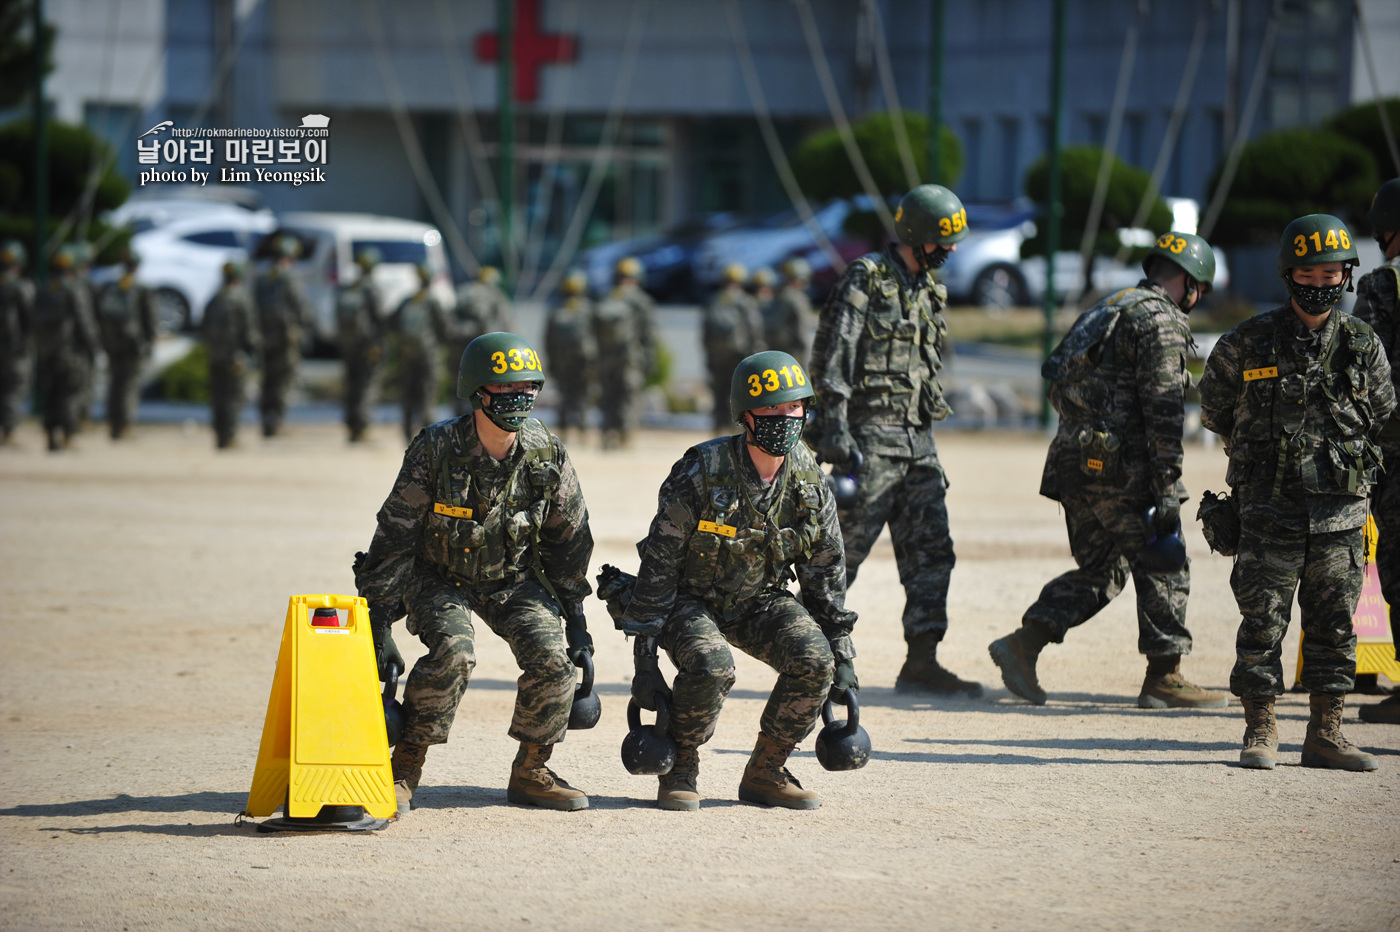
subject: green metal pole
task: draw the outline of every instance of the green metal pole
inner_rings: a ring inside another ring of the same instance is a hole
[[[928,182],[940,184],[943,177],[941,135],[942,123],[945,38],[944,33],[944,0],[930,0],[930,59],[928,109]]]
[[[1043,358],[1048,358],[1054,346],[1054,317],[1057,305],[1055,288],[1054,259],[1058,251],[1063,211],[1061,175],[1061,132],[1065,77],[1066,22],[1066,0],[1054,0],[1051,92],[1050,101],[1048,207],[1044,221],[1046,225],[1046,285],[1043,299],[1044,319]],[[1051,422],[1052,412],[1048,392],[1048,383],[1043,383],[1041,419],[1042,426],[1048,428]]]
[[[498,60],[498,93],[500,180],[499,188],[500,204],[499,230],[502,256],[502,284],[506,293],[513,296],[515,257],[513,230],[515,113],[514,108],[514,70],[513,39],[515,20],[515,0],[497,0],[499,49]]]
[[[33,276],[41,287],[47,279],[48,262],[45,250],[47,234],[49,187],[48,116],[45,97],[44,50],[43,46],[44,20],[42,0],[34,0],[32,9],[33,39],[33,125],[35,152],[34,179],[34,223]]]

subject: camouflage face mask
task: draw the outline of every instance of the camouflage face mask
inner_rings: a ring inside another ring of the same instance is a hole
[[[492,422],[502,429],[513,433],[519,431],[533,408],[536,395],[535,390],[526,390],[492,393],[479,390],[482,397],[482,410]]]
[[[1289,293],[1297,304],[1307,313],[1314,316],[1325,314],[1340,301],[1346,283],[1346,279],[1331,286],[1314,286],[1301,284],[1289,277],[1286,281]]]
[[[805,417],[776,414],[772,415],[753,415],[752,442],[766,453],[776,457],[786,456],[796,444],[801,437],[805,423]]]

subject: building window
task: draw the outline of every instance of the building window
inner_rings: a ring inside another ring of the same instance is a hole
[[[1146,119],[1145,115],[1140,113],[1124,115],[1118,155],[1127,163],[1139,167],[1143,166]]]
[[[998,185],[999,196],[1007,200],[1014,199],[1020,192],[1019,166],[1020,120],[1012,116],[999,119],[1000,145],[1000,159]]]
[[[1101,147],[1105,144],[1106,136],[1106,117],[1102,114],[1086,114],[1081,117],[1082,129],[1082,137],[1085,143],[1092,146]]]
[[[963,122],[963,145],[965,156],[965,162],[963,178],[960,186],[968,199],[978,199],[984,196],[982,176],[983,151],[982,140],[982,125],[980,120],[968,119]]]

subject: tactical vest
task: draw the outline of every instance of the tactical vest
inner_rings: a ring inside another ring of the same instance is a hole
[[[252,321],[251,308],[240,287],[225,285],[210,303],[201,326],[201,332],[212,356],[226,357],[244,349],[248,344]]]
[[[98,319],[105,345],[110,349],[125,350],[131,353],[138,353],[144,340],[136,308],[139,286],[133,284],[124,290],[119,283],[114,283],[101,290],[98,300]]]
[[[866,271],[869,288],[864,330],[857,344],[855,390],[848,404],[848,418],[852,423],[915,426],[945,419],[951,411],[935,376],[942,366],[942,350],[947,332],[947,322],[931,308],[933,298],[945,303],[947,292],[943,284],[931,284],[929,302],[913,299],[905,292],[886,255],[877,254],[854,260]]]
[[[611,295],[598,303],[595,309],[594,326],[600,357],[605,360],[621,360],[629,353],[634,343],[632,306],[615,291]]]
[[[80,297],[76,285],[66,281],[51,281],[38,295],[35,306],[35,331],[37,348],[41,354],[51,354],[63,351],[75,351],[81,348],[78,343],[82,336],[78,316],[81,312],[79,305]]]
[[[742,436],[713,439],[694,448],[700,456],[702,484],[698,523],[690,535],[678,589],[708,603],[718,602],[725,611],[768,590],[782,588],[795,577],[790,567],[798,558],[810,556],[822,532],[819,519],[823,476],[811,454],[800,444],[792,450],[778,479],[781,484],[765,513],[750,502],[739,456],[747,456]]]
[[[549,589],[539,560],[539,535],[561,477],[550,432],[537,420],[528,418],[516,437],[522,454],[499,494],[488,498],[477,486],[469,470],[473,457],[463,452],[463,419],[451,419],[426,427],[429,447],[433,505],[426,517],[420,548],[421,557],[452,579],[479,589],[497,589],[533,574]]]
[[[756,335],[751,332],[752,322],[743,295],[721,295],[703,314],[703,340],[707,355],[711,360],[745,356],[751,352]]]
[[[285,345],[295,348],[301,344],[302,325],[292,284],[282,272],[276,270],[257,284],[257,302],[260,328],[264,342],[276,346]]]
[[[571,361],[581,363],[588,361],[591,356],[595,338],[591,315],[584,300],[572,295],[555,310],[548,323],[550,344],[552,352],[550,362],[557,376],[561,365]]]
[[[433,355],[437,348],[437,336],[434,326],[432,307],[433,298],[425,293],[410,298],[402,304],[398,313],[397,327],[403,339],[403,347],[406,353],[421,356]]]
[[[378,336],[377,322],[373,317],[373,307],[371,287],[363,284],[343,289],[337,299],[337,315],[338,335],[342,345],[347,346],[374,342]]]

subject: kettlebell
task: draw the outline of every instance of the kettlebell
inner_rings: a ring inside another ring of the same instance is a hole
[[[641,709],[635,699],[629,700],[627,715],[629,730],[621,746],[621,757],[625,768],[634,775],[661,775],[669,773],[675,764],[676,746],[668,732],[669,722],[669,709],[663,696],[658,692],[655,697],[657,712],[656,722],[650,726],[643,726],[640,717]]]
[[[858,487],[858,478],[863,462],[863,458],[859,451],[855,451],[845,473],[839,473],[835,471],[826,477],[826,482],[833,494],[837,507],[841,509],[847,508],[853,505],[855,501]]]
[[[1186,561],[1186,552],[1179,519],[1172,533],[1160,536],[1154,528],[1155,507],[1151,507],[1146,512],[1144,517],[1145,543],[1140,555],[1140,562],[1148,574],[1170,574],[1181,570]]]
[[[594,690],[594,667],[591,656],[586,651],[581,653],[582,680],[577,687],[573,696],[568,725],[570,730],[581,730],[593,728],[601,717],[601,700]]]
[[[402,738],[405,724],[405,717],[402,704],[396,699],[399,672],[396,666],[392,668],[391,676],[385,683],[382,696],[385,718],[385,723],[388,745],[393,748]]]
[[[828,771],[845,771],[859,769],[867,765],[871,752],[871,743],[868,733],[859,723],[859,705],[854,690],[847,688],[842,699],[848,711],[848,720],[835,721],[832,701],[828,698],[822,706],[821,713],[824,724],[816,740],[815,752],[821,766]]]

